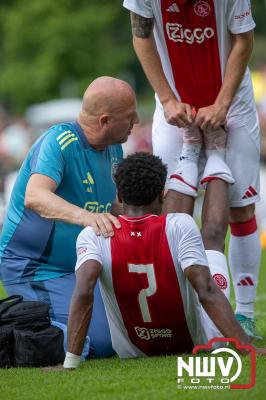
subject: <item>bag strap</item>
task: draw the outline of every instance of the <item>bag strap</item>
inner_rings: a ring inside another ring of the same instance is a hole
[[[7,310],[14,305],[15,305],[23,301],[23,296],[19,295],[13,295],[1,300],[0,301],[0,305],[2,303],[8,303],[3,307],[1,307],[0,312],[0,316]]]

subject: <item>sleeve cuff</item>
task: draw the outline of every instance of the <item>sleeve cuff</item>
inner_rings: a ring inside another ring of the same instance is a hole
[[[57,185],[58,187],[61,182],[61,177],[59,176],[51,176],[53,175],[46,172],[39,170],[32,170],[30,176],[32,176],[34,174],[38,174],[46,176],[53,180]]]
[[[252,30],[256,27],[256,24],[254,23],[250,23],[252,24],[249,24],[233,28],[230,29],[230,32],[233,34],[238,34],[248,32]]]
[[[101,257],[97,256],[99,255],[93,254],[89,254],[88,257],[84,258],[78,262],[77,263],[75,267],[75,271],[77,271],[86,261],[93,260],[97,261],[102,267],[102,261]]]
[[[151,13],[146,12],[142,10],[141,10],[133,5],[126,2],[124,2],[122,6],[131,12],[135,13],[145,18],[152,18],[155,16]]]
[[[182,262],[181,267],[184,272],[186,268],[193,266],[201,266],[209,268],[208,265],[207,259],[206,261],[193,260],[195,261],[191,261],[184,263],[183,264]]]

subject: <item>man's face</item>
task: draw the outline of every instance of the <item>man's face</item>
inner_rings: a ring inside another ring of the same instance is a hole
[[[131,133],[133,126],[139,121],[135,102],[125,102],[125,104],[120,107],[114,115],[110,116],[108,121],[107,132],[108,140],[112,143],[123,143],[127,141],[128,137]]]

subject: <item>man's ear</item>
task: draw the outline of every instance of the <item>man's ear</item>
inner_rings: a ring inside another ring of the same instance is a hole
[[[109,120],[109,116],[106,114],[102,114],[101,116],[100,114],[99,121],[100,128],[102,128],[106,127],[106,124],[107,126]]]

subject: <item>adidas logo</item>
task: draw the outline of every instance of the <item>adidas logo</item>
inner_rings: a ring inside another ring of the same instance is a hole
[[[250,279],[252,278],[248,276],[246,277],[245,278],[240,280],[237,284],[237,286],[254,286],[254,283],[252,279]]]
[[[180,12],[180,10],[177,4],[175,3],[174,3],[165,11],[170,12]]]
[[[255,189],[251,186],[250,186],[242,198],[243,199],[245,199],[256,196],[258,194]]]

